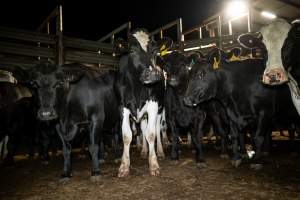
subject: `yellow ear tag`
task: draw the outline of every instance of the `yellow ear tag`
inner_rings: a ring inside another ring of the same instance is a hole
[[[217,69],[221,66],[219,66],[220,62],[219,60],[218,62],[216,57],[214,57],[213,69]]]
[[[231,58],[230,57],[229,61],[236,61],[240,60],[240,58],[236,56],[235,55],[234,53]]]
[[[163,46],[162,44],[162,47],[160,49],[160,56],[163,56],[167,54],[167,51],[165,43]]]

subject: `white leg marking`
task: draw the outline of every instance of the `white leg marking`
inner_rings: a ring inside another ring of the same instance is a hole
[[[120,165],[118,177],[123,177],[128,175],[129,174],[130,160],[130,144],[132,140],[132,132],[130,126],[130,120],[129,122],[130,113],[129,109],[125,108],[123,108],[122,130],[124,148],[123,151],[123,152],[121,165]]]
[[[156,125],[156,129],[157,143],[157,155],[159,158],[163,158],[165,157],[162,145],[161,138],[161,122],[162,116],[160,113],[157,117]]]
[[[153,175],[158,175],[159,173],[159,166],[157,160],[156,154],[155,152],[154,145],[156,134],[156,124],[158,112],[158,103],[153,101],[149,101],[148,104],[147,108],[148,118],[148,124],[146,134],[146,138],[149,145],[149,162],[150,174]]]

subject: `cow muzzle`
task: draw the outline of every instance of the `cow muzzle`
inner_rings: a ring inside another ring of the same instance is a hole
[[[185,105],[192,107],[197,106],[197,104],[193,99],[192,97],[184,97],[184,99],[183,100]]]
[[[280,68],[276,68],[267,70],[265,70],[263,76],[263,80],[261,81],[265,84],[270,85],[280,85],[285,83],[289,80],[288,79],[287,75],[284,69]]]
[[[40,109],[38,112],[38,119],[42,121],[47,121],[55,119],[58,117],[56,111],[52,108],[48,108],[50,109]]]

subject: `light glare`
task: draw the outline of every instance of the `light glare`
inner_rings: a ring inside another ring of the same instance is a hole
[[[227,15],[231,17],[240,17],[244,15],[248,12],[248,7],[246,3],[246,1],[240,0],[234,0],[236,1],[232,1],[227,4],[226,11]]]
[[[261,14],[263,16],[267,18],[273,19],[277,17],[276,15],[270,12],[266,11],[262,11]]]

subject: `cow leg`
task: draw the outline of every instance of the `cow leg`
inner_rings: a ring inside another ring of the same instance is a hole
[[[126,108],[123,108],[122,125],[122,129],[123,143],[124,145],[122,159],[119,169],[118,177],[124,177],[128,175],[129,174],[130,160],[130,144],[132,140],[132,131],[130,127],[130,123],[129,119],[130,115],[130,111]]]
[[[157,157],[163,159],[165,156],[164,151],[162,146],[161,137],[161,119],[162,115],[159,114],[157,117],[156,127],[157,141]]]
[[[238,138],[240,133],[239,132],[237,127],[235,123],[230,120],[230,127],[232,138],[232,147],[233,155],[232,160],[231,162],[233,166],[238,167],[241,163],[241,161],[239,151]]]
[[[156,132],[156,128],[158,111],[158,103],[153,101],[149,101],[151,102],[148,102],[148,106],[147,110],[148,116],[148,124],[146,134],[145,136],[147,141],[149,145],[149,163],[150,175],[159,175],[159,166],[157,161],[157,157],[155,151],[154,143],[155,143]]]
[[[201,117],[201,120],[200,120],[195,123],[194,122],[194,126],[191,132],[191,138],[193,143],[196,150],[196,159],[197,167],[201,168],[206,167],[206,165],[204,161],[203,149],[202,149],[203,131],[203,125],[205,117]],[[200,116],[199,117],[200,119]]]
[[[96,182],[100,181],[100,176],[99,157],[98,158],[99,151],[99,145],[101,142],[104,147],[104,145],[102,139],[102,123],[104,120],[102,119],[98,119],[99,122],[93,122],[91,125],[89,135],[89,150],[91,157],[92,161],[91,180],[92,182]],[[105,149],[101,150],[104,151],[104,150]]]
[[[40,155],[42,163],[46,165],[49,163],[49,155],[48,150],[49,152],[50,139],[48,134],[47,136],[47,132],[43,131],[41,131],[41,142],[40,140],[41,144],[41,148],[40,153],[42,155]]]
[[[168,139],[167,132],[167,126],[165,113],[165,109],[163,109],[162,116],[161,125],[162,141],[164,146],[166,147],[170,145],[170,143]]]
[[[179,135],[178,130],[176,126],[176,123],[172,122],[169,127],[170,127],[172,135],[172,142],[171,155],[171,159],[176,161],[179,160]]]
[[[253,163],[251,166],[251,168],[257,169],[261,169],[262,165],[262,160],[261,162],[262,154],[262,146],[264,141],[264,137],[268,128],[268,127],[270,124],[266,121],[266,117],[265,114],[261,114],[259,117],[258,123],[257,126],[257,130],[256,130],[254,138],[253,137],[255,148],[255,155],[253,159]]]
[[[105,163],[105,148],[103,140],[101,140],[99,144],[99,151],[98,155],[99,153],[99,159],[98,157],[99,160],[100,165],[101,164]]]
[[[60,137],[62,142],[64,162],[63,173],[61,176],[60,180],[58,180],[62,183],[65,183],[69,181],[72,176],[71,167],[71,154],[72,148],[70,143],[64,139],[62,130],[61,129],[61,125],[57,124],[56,127],[57,132]]]
[[[146,119],[142,119],[141,123],[140,123],[142,134],[142,147],[141,156],[142,158],[146,158],[148,154],[148,146],[145,135],[147,130],[147,121]]]

